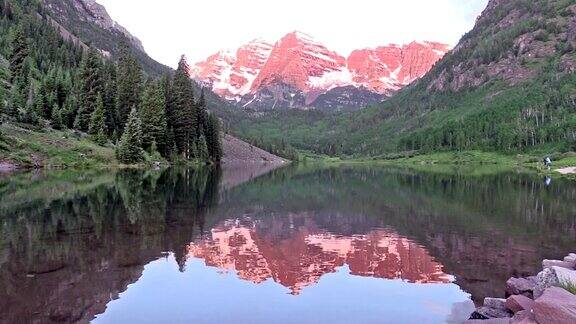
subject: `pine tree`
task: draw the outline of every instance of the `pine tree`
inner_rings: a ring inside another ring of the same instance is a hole
[[[57,105],[55,105],[52,110],[52,115],[50,119],[52,120],[52,124],[51,124],[54,129],[60,130],[65,128],[65,125],[63,121],[62,112],[62,108],[61,108]]]
[[[142,141],[141,122],[135,106],[131,111],[122,136],[118,145],[116,152],[117,159],[122,163],[129,164],[137,163],[143,161],[143,151],[141,147]]]
[[[51,116],[51,112],[52,106],[48,106],[50,105],[47,99],[45,88],[43,85],[40,85],[34,97],[34,108],[38,116],[47,119]]]
[[[11,43],[12,50],[9,57],[10,65],[11,77],[13,81],[19,78],[23,78],[27,76],[24,72],[24,67],[27,59],[29,55],[29,48],[26,37],[21,27],[17,27],[15,28]]]
[[[73,128],[75,119],[77,113],[78,105],[78,100],[76,95],[72,93],[73,94],[69,94],[65,101],[60,113],[61,115],[63,126],[67,128]]]
[[[142,146],[145,150],[150,151],[152,143],[156,143],[159,152],[166,156],[167,154],[167,126],[165,108],[165,98],[160,84],[156,83],[149,83],[146,87],[142,101],[141,117],[143,138],[142,136]]]
[[[209,159],[215,163],[219,163],[221,160],[223,152],[222,151],[222,145],[221,141],[219,121],[217,117],[212,114],[208,117],[206,135],[206,140],[208,149]]]
[[[106,144],[107,140],[107,133],[105,121],[105,111],[102,96],[98,96],[96,108],[92,114],[89,128],[89,132],[93,137],[95,142],[101,145]]]
[[[175,143],[179,152],[186,159],[191,158],[191,144],[197,139],[198,135],[196,131],[198,128],[197,109],[194,101],[193,88],[189,73],[189,67],[184,56],[182,56],[172,82],[171,95],[171,106]]]
[[[200,161],[201,161],[205,162],[210,161],[210,157],[208,149],[208,145],[206,139],[204,135],[201,135],[198,142],[197,149],[197,154],[196,158]]]
[[[197,133],[200,134],[204,132],[207,127],[208,117],[204,88],[202,88],[201,91],[200,97],[197,104],[197,112],[198,126]]]
[[[23,93],[21,81],[16,81],[13,85],[10,92],[7,105],[6,110],[7,115],[17,118],[20,114],[20,112],[26,105],[26,97]]]
[[[93,50],[91,50],[84,61],[80,75],[81,88],[80,89],[80,106],[74,124],[75,128],[82,131],[88,131],[91,116],[96,108],[97,101],[103,90],[102,69],[102,61],[98,54]]]
[[[105,115],[106,127],[108,135],[112,135],[113,132],[119,128],[118,118],[119,120],[116,103],[117,83],[117,68],[115,63],[109,61],[105,64],[104,73],[104,89],[103,98]]]
[[[120,54],[117,79],[117,89],[116,94],[117,98],[116,103],[117,103],[118,125],[118,129],[122,131],[126,122],[131,109],[135,107],[139,109],[142,89],[142,71],[140,66],[132,54],[128,45],[125,43],[120,46]]]

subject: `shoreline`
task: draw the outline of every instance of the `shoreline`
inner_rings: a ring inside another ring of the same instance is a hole
[[[564,323],[576,323],[576,253],[571,253],[562,260],[542,260],[542,266],[543,270],[534,276],[526,277],[512,277],[507,281],[505,290],[507,298],[485,298],[482,306],[476,308],[465,323],[490,324],[510,323],[515,324],[541,324]]]

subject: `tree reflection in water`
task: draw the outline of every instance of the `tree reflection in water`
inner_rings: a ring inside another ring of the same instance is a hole
[[[189,261],[198,258],[207,266],[233,272],[240,279],[258,283],[269,280],[288,288],[295,296],[314,285],[325,275],[346,267],[352,276],[403,280],[407,282],[444,284],[453,281],[477,301],[486,296],[503,295],[504,282],[509,276],[533,274],[538,271],[540,259],[561,257],[573,248],[576,224],[576,186],[570,182],[558,180],[549,185],[529,174],[504,172],[490,175],[472,176],[455,173],[426,173],[377,167],[330,167],[296,166],[275,171],[245,183],[236,172],[222,180],[222,171],[214,169],[147,171],[136,170],[76,172],[72,171],[23,174],[0,178],[0,322],[89,321],[106,310],[106,305],[141,277],[145,265],[170,253],[184,272]],[[247,179],[258,173],[250,171]]]

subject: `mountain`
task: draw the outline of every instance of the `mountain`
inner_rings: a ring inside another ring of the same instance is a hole
[[[98,49],[103,55],[116,60],[119,55],[119,45],[123,42],[128,42],[130,48],[145,72],[152,77],[159,77],[166,73],[172,73],[172,69],[156,61],[147,54],[141,41],[120,24],[112,19],[105,8],[94,0],[41,0],[45,18],[51,22],[54,28],[58,29],[62,37],[86,48],[88,44]],[[223,100],[209,89],[205,89],[205,96],[209,110],[217,111],[220,117],[227,119],[233,108],[227,101]],[[197,98],[202,88],[200,84],[194,83],[194,92]]]
[[[335,115],[304,113],[294,116],[280,113],[243,120],[235,124],[234,132],[247,138],[263,138],[272,143],[286,142],[299,148],[330,154],[392,156],[397,152],[415,154],[443,150],[488,150],[508,153],[565,151],[576,150],[576,5],[573,1],[551,0],[526,1],[522,0],[490,0],[471,31],[464,35],[456,47],[435,64],[433,68],[421,78],[397,92],[385,102],[358,112]]]
[[[127,42],[145,71],[149,74],[154,76],[158,76],[169,71],[170,69],[154,60],[147,55],[140,40],[119,24],[110,17],[105,8],[94,0],[41,0],[43,5],[45,14],[47,14],[53,26],[60,30],[63,37],[67,39],[76,39],[84,44],[89,44],[98,49],[106,56],[116,58],[119,53],[119,44],[122,42]]]
[[[392,45],[353,51],[347,58],[332,51],[306,34],[292,31],[273,45],[261,40],[256,40],[242,46],[236,51],[221,51],[194,65],[192,69],[194,78],[199,81],[210,86],[217,94],[246,108],[261,110],[280,108],[313,108],[335,110],[359,108],[382,101],[386,97],[425,74],[450,49],[447,45],[430,42],[413,42],[405,46]]]

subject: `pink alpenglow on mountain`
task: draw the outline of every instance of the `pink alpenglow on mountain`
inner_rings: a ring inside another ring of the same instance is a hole
[[[194,65],[192,69],[193,78],[209,86],[219,95],[229,100],[240,101],[249,97],[248,104],[266,89],[273,94],[267,94],[276,101],[296,96],[293,91],[300,91],[308,103],[319,96],[335,88],[352,87],[365,90],[371,93],[387,96],[426,74],[450,49],[448,45],[432,42],[414,42],[401,46],[393,44],[372,49],[368,48],[353,51],[347,58],[325,47],[310,36],[300,32],[291,32],[273,45],[259,39],[242,46],[236,51],[221,51]],[[281,95],[277,92],[289,92]]]
[[[221,51],[209,57],[204,61],[195,64],[192,69],[192,76],[196,79],[211,86],[215,93],[225,98],[230,99],[250,93],[251,88],[253,83],[268,59],[272,50],[273,46],[261,40],[255,40],[238,48],[236,52],[228,51]]]

